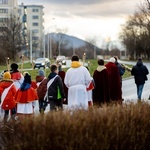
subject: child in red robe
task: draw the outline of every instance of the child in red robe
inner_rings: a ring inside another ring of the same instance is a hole
[[[20,89],[19,88],[15,96],[15,97],[17,104],[17,113],[20,117],[21,119],[21,117],[24,118],[28,116],[31,116],[33,114],[34,110],[35,101],[38,100],[38,96],[35,89],[33,87],[32,89],[31,82],[31,77],[27,72],[24,77],[24,81],[21,86]]]

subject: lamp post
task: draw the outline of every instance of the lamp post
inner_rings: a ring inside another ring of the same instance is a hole
[[[32,28],[30,31],[30,61],[32,65]]]

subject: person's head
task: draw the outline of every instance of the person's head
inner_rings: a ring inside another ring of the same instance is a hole
[[[31,77],[27,72],[24,77],[24,82],[26,83],[31,84]]]
[[[114,56],[116,63],[118,61],[118,57],[116,56]]]
[[[142,58],[138,58],[137,63],[138,66],[144,65],[143,64]]]
[[[12,71],[17,71],[18,67],[19,66],[15,63],[12,63],[11,66],[10,66]]]
[[[103,66],[104,64],[104,60],[103,59],[99,59],[98,61],[98,65],[99,65]]]
[[[39,76],[45,76],[45,74],[44,70],[39,70],[38,73]]]
[[[57,65],[51,65],[50,70],[52,71],[50,72],[58,73],[58,70]]]
[[[137,61],[140,62],[142,62],[142,58],[140,56]]]
[[[79,61],[79,59],[78,55],[73,55],[71,59],[71,61]]]
[[[25,75],[30,73],[26,72],[23,72],[23,76],[25,76]]]
[[[10,80],[11,78],[11,74],[9,72],[5,72],[3,75],[3,80]]]
[[[115,58],[113,57],[112,56],[109,60],[109,62],[114,63],[116,62]]]

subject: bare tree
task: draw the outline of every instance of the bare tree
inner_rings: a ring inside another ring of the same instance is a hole
[[[1,51],[2,49],[4,53],[5,51],[5,57],[9,57],[14,61],[15,61],[17,56],[16,54],[21,50],[22,46],[22,23],[20,23],[19,18],[15,17],[17,16],[10,15],[10,17],[5,19],[6,20],[2,20],[4,21],[0,23],[0,35]]]
[[[130,16],[126,22],[126,24],[124,25],[120,34],[120,38],[122,39],[123,43],[126,47],[128,49],[128,53],[130,56],[134,56],[134,58],[137,58],[139,56],[146,57],[144,58],[149,58],[150,56],[150,19],[150,1],[148,0],[146,0],[142,3],[141,3],[138,9],[134,14]]]
[[[57,35],[56,46],[57,47],[56,50],[58,55],[61,55],[61,46],[65,45],[66,43],[67,45],[67,40],[66,40],[64,35],[67,33],[68,29],[66,28],[64,28],[60,29],[62,28],[57,28],[56,31]]]

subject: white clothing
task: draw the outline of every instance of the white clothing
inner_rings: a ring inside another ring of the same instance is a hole
[[[79,109],[77,108],[82,108],[87,109],[88,107],[88,95],[86,89],[87,85],[91,82],[91,79],[89,71],[85,68],[85,67],[81,66],[77,68],[72,68],[68,69],[68,71],[66,73],[64,81],[65,84],[68,88],[68,108],[70,109],[75,108]]]
[[[19,89],[24,80],[24,78],[22,74],[21,75],[21,79],[19,80],[15,80],[14,78],[13,82],[14,80],[14,84],[15,86],[17,91]]]
[[[28,102],[30,103],[24,103],[26,104],[20,103],[18,103],[17,106],[17,113],[24,114],[33,114],[34,111],[33,110],[34,103],[32,102]]]

